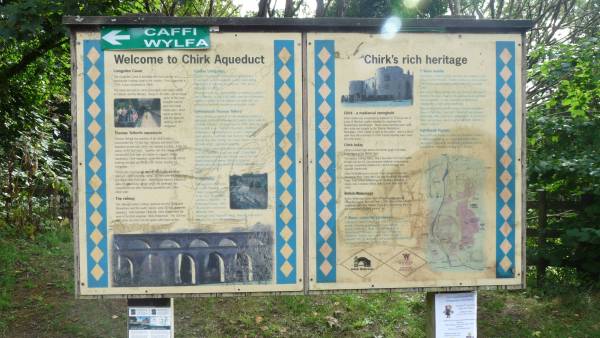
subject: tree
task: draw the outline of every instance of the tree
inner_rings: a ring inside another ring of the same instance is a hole
[[[446,0],[404,1],[374,0],[332,0],[324,4],[322,0],[317,0],[317,15],[318,17],[321,6],[325,14],[329,16],[366,17],[387,17],[392,15],[404,18],[430,18],[445,14],[449,5]]]
[[[303,5],[305,0],[300,0],[296,1],[292,0],[286,0],[284,12],[284,17],[295,17],[299,10]]]
[[[8,227],[10,231],[23,235],[33,236],[44,228],[45,224],[61,215],[57,204],[68,202],[70,198],[70,84],[70,60],[67,29],[61,22],[63,15],[118,15],[131,13],[179,15],[202,15],[225,16],[238,15],[239,9],[229,0],[192,0],[188,1],[170,0],[65,0],[0,1],[0,48],[2,55],[0,62],[0,89],[4,94],[0,96],[0,157],[4,160],[0,170],[0,230]],[[64,207],[63,213],[70,214]]]
[[[571,43],[565,43],[548,47],[541,44],[530,53],[533,59],[538,60],[529,71],[530,80],[536,84],[538,89],[532,95],[528,118],[528,167],[529,185],[531,190],[542,188],[550,192],[554,199],[577,201],[584,209],[582,213],[570,212],[557,215],[551,218],[550,228],[560,233],[560,241],[553,241],[546,252],[532,251],[537,257],[544,257],[549,260],[551,265],[572,267],[593,281],[600,277],[600,222],[600,205],[600,139],[598,135],[600,128],[600,33],[593,36],[583,37]]]

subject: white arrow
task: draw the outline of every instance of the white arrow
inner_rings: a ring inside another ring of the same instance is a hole
[[[120,45],[122,44],[118,41],[121,40],[130,40],[130,35],[118,35],[118,33],[122,30],[113,30],[108,33],[101,38],[113,45]]]

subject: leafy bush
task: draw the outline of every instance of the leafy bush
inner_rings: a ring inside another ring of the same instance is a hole
[[[551,48],[539,47],[530,54],[531,59],[539,60],[530,70],[529,75],[536,88],[531,94],[528,116],[528,162],[529,190],[546,189],[552,200],[578,202],[577,210],[559,212],[550,210],[548,229],[559,231],[560,237],[550,242],[546,251],[532,251],[539,256],[548,259],[551,265],[576,268],[582,276],[597,280],[600,276],[600,189],[600,118],[600,33],[569,44],[561,44]]]

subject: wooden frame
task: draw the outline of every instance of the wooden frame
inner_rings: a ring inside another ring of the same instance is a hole
[[[78,143],[77,134],[78,87],[77,86],[76,33],[86,31],[98,31],[100,26],[123,25],[139,26],[150,25],[196,25],[213,26],[221,32],[292,32],[301,33],[302,103],[301,107],[303,134],[302,132],[303,191],[304,213],[302,231],[304,235],[303,247],[304,253],[309,251],[308,209],[309,193],[309,168],[308,115],[307,32],[341,32],[378,33],[385,20],[380,19],[328,18],[302,19],[226,18],[172,17],[149,16],[125,16],[121,17],[65,17],[62,22],[71,29],[72,96],[71,109],[72,116],[73,184],[73,230],[75,241],[75,276],[80,277],[79,236],[79,225],[78,174],[79,160],[77,156]],[[309,254],[304,255],[303,283],[305,290],[297,292],[244,292],[194,293],[81,295],[81,281],[76,278],[75,294],[79,298],[137,298],[188,297],[299,294],[325,294],[354,292],[361,293],[407,291],[456,291],[506,289],[520,289],[525,287],[526,275],[526,219],[525,215],[526,205],[526,167],[525,163],[526,151],[524,135],[526,135],[526,93],[525,89],[526,77],[526,45],[525,32],[533,26],[530,20],[477,20],[462,18],[441,18],[428,20],[418,19],[404,19],[400,32],[429,33],[473,33],[477,34],[502,33],[521,33],[521,112],[521,164],[521,203],[523,212],[521,212],[521,283],[517,285],[466,285],[447,287],[388,288],[364,289],[318,290],[309,290]]]

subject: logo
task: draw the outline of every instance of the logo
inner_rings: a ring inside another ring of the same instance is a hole
[[[365,257],[354,257],[354,268],[371,268],[371,260]]]
[[[369,274],[383,265],[383,263],[365,250],[360,250],[353,255],[347,258],[341,265],[360,277],[364,278],[369,275]]]
[[[413,252],[409,250],[405,249],[396,255],[386,262],[386,264],[399,273],[404,276],[408,276],[418,269],[425,265],[428,262]]]

